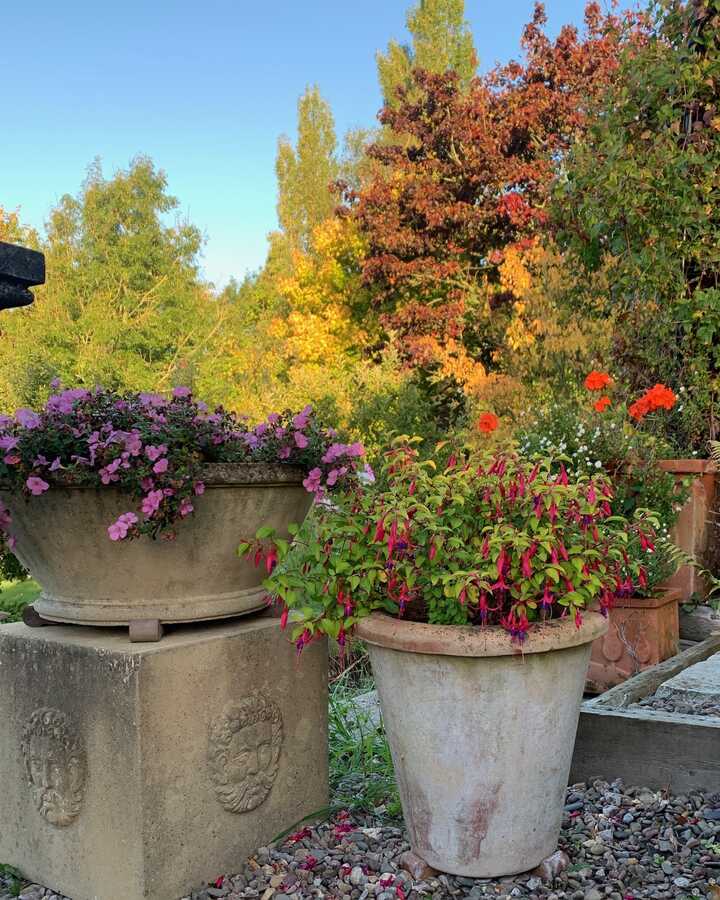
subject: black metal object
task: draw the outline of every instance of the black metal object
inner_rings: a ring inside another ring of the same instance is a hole
[[[35,300],[29,288],[45,283],[45,259],[42,253],[34,250],[0,241],[0,310],[29,305]]]

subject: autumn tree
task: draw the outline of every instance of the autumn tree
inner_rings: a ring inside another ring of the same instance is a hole
[[[623,55],[619,77],[587,135],[573,148],[557,191],[555,213],[573,263],[591,275],[605,269],[611,288],[595,297],[599,315],[614,324],[612,353],[607,363],[638,392],[663,381],[685,397],[667,418],[668,436],[683,456],[693,450],[705,454],[707,438],[720,435],[717,409],[720,398],[720,204],[720,1],[701,0],[687,5],[673,1],[653,6],[653,34],[643,47]],[[575,308],[586,305],[586,297],[575,296]]]
[[[0,322],[0,399],[4,409],[39,402],[55,376],[67,383],[92,386],[99,382],[108,388],[165,389],[192,376],[206,354],[212,353],[212,336],[220,328],[216,306],[198,274],[198,254],[202,243],[199,231],[187,222],[166,223],[167,216],[177,209],[177,200],[167,193],[166,177],[147,158],[137,158],[128,169],[106,180],[98,162],[92,166],[79,196],[64,196],[51,214],[46,237],[40,248],[46,253],[47,285],[37,290],[34,305],[5,314]]]
[[[372,181],[359,190],[345,189],[346,214],[356,222],[368,245],[362,277],[388,327],[400,337],[405,355],[412,364],[431,365],[438,348],[454,340],[487,369],[492,369],[516,295],[507,272],[503,283],[502,266],[532,247],[547,226],[546,200],[560,160],[574,139],[587,127],[589,111],[617,72],[619,50],[626,42],[642,40],[641,22],[601,14],[596,3],[587,6],[584,35],[567,25],[553,41],[544,33],[545,15],[540,4],[522,37],[525,61],[499,66],[484,77],[475,77],[464,90],[457,72],[434,73],[414,68],[410,87],[400,87],[398,105],[386,105],[379,118],[400,138],[395,142],[377,141],[367,152],[381,164]]]
[[[285,135],[279,139],[276,166],[278,189],[277,213],[282,231],[291,249],[306,249],[309,245],[313,229],[332,214],[336,201],[330,187],[340,172],[336,155],[337,143],[333,116],[329,105],[322,97],[316,85],[308,88],[298,101],[297,141],[295,147]]]
[[[418,68],[440,74],[452,70],[457,74],[460,84],[467,85],[475,73],[477,61],[472,35],[465,17],[465,0],[419,0],[416,6],[409,10],[406,21],[412,40],[412,45],[402,45],[394,41],[390,41],[386,53],[377,53],[378,75],[385,103],[393,107],[398,103],[397,88],[411,90],[413,85],[412,70]]]

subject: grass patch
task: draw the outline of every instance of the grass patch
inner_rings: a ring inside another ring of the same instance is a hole
[[[8,582],[6,581],[0,582],[0,610],[9,614],[9,621],[17,621],[21,619],[23,609],[38,597],[41,590],[37,582],[31,579],[27,579],[23,581]]]
[[[374,721],[372,715],[355,701],[358,696],[375,688],[368,668],[361,665],[355,665],[334,678],[331,684],[329,712],[329,742],[331,802],[333,807],[386,815],[394,819],[402,815],[390,751],[382,724]]]

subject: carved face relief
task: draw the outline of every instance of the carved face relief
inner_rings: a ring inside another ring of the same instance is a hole
[[[279,707],[261,694],[252,694],[236,704],[229,704],[222,713],[210,723],[208,759],[216,796],[226,810],[236,813],[247,812],[262,804],[269,794],[277,775],[283,738],[282,717]]]
[[[68,826],[79,815],[83,800],[86,777],[86,757],[82,742],[69,717],[60,710],[50,707],[42,707],[33,712],[25,727],[21,742],[21,752],[23,757],[27,781],[37,809],[46,820],[55,826]]]

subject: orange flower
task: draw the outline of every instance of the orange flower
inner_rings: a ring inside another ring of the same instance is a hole
[[[607,374],[593,369],[587,376],[584,382],[586,388],[591,391],[599,391],[611,384],[613,379]]]
[[[483,412],[481,415],[477,423],[477,427],[480,432],[488,434],[496,430],[499,424],[499,419],[492,412]]]
[[[629,414],[634,418],[639,421],[647,414],[657,409],[663,408],[669,411],[675,405],[677,398],[673,391],[662,384],[659,383],[655,385],[633,403],[629,408]]]
[[[594,409],[599,412],[604,412],[611,403],[611,398],[605,395],[598,399],[594,404]]]

